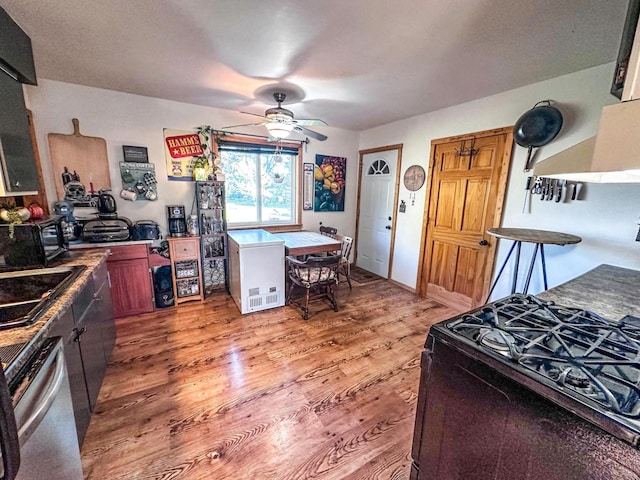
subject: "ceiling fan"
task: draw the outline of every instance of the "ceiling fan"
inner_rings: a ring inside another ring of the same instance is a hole
[[[279,106],[267,109],[264,115],[259,115],[248,112],[240,112],[250,115],[257,116],[263,119],[263,122],[237,125],[222,127],[225,129],[246,126],[265,126],[269,132],[270,137],[277,139],[285,138],[293,131],[306,135],[320,141],[325,141],[328,137],[305,127],[310,126],[327,126],[326,122],[316,119],[294,119],[293,112],[281,106],[287,95],[281,92],[277,92],[272,95]]]

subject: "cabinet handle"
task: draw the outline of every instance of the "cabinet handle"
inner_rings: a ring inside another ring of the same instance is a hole
[[[83,327],[79,329],[78,328],[74,328],[73,330],[76,334],[75,338],[72,340],[75,342],[80,342],[80,338],[83,333],[85,333],[86,329],[87,328]]]

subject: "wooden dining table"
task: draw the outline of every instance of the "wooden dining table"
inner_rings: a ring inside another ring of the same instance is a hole
[[[341,241],[328,236],[322,235],[316,232],[305,231],[274,233],[274,235],[284,240],[286,255],[298,256],[337,251],[341,249]]]

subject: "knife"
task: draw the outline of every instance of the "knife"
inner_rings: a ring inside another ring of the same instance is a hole
[[[525,196],[522,211],[522,213],[525,213],[526,206],[527,202],[527,198],[530,198],[532,191],[535,177],[531,176],[530,175],[527,179],[525,189]]]
[[[553,198],[555,190],[557,183],[557,179],[552,179],[551,178],[550,183],[548,190],[547,201],[551,200]]]
[[[567,191],[565,198],[565,202],[567,202],[570,200],[575,200],[575,182],[571,181],[567,181],[566,183],[566,187]]]
[[[555,202],[557,203],[560,202],[562,195],[563,188],[566,181],[564,180],[558,180],[556,190]]]

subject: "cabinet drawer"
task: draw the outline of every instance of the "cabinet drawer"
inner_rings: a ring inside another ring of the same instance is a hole
[[[86,284],[81,290],[78,296],[74,301],[72,305],[73,316],[76,324],[79,322],[82,316],[92,302],[94,294],[94,287],[93,280],[90,276]]]
[[[93,279],[94,287],[97,291],[103,284],[107,280],[108,274],[107,264],[105,263],[93,272]]]
[[[174,260],[189,259],[199,258],[199,239],[185,239],[183,240],[175,240],[171,242],[171,255]]]
[[[109,262],[121,260],[140,258],[144,258],[148,256],[147,249],[147,244],[139,244],[137,245],[128,245],[124,246],[110,247],[111,252],[108,260]]]

